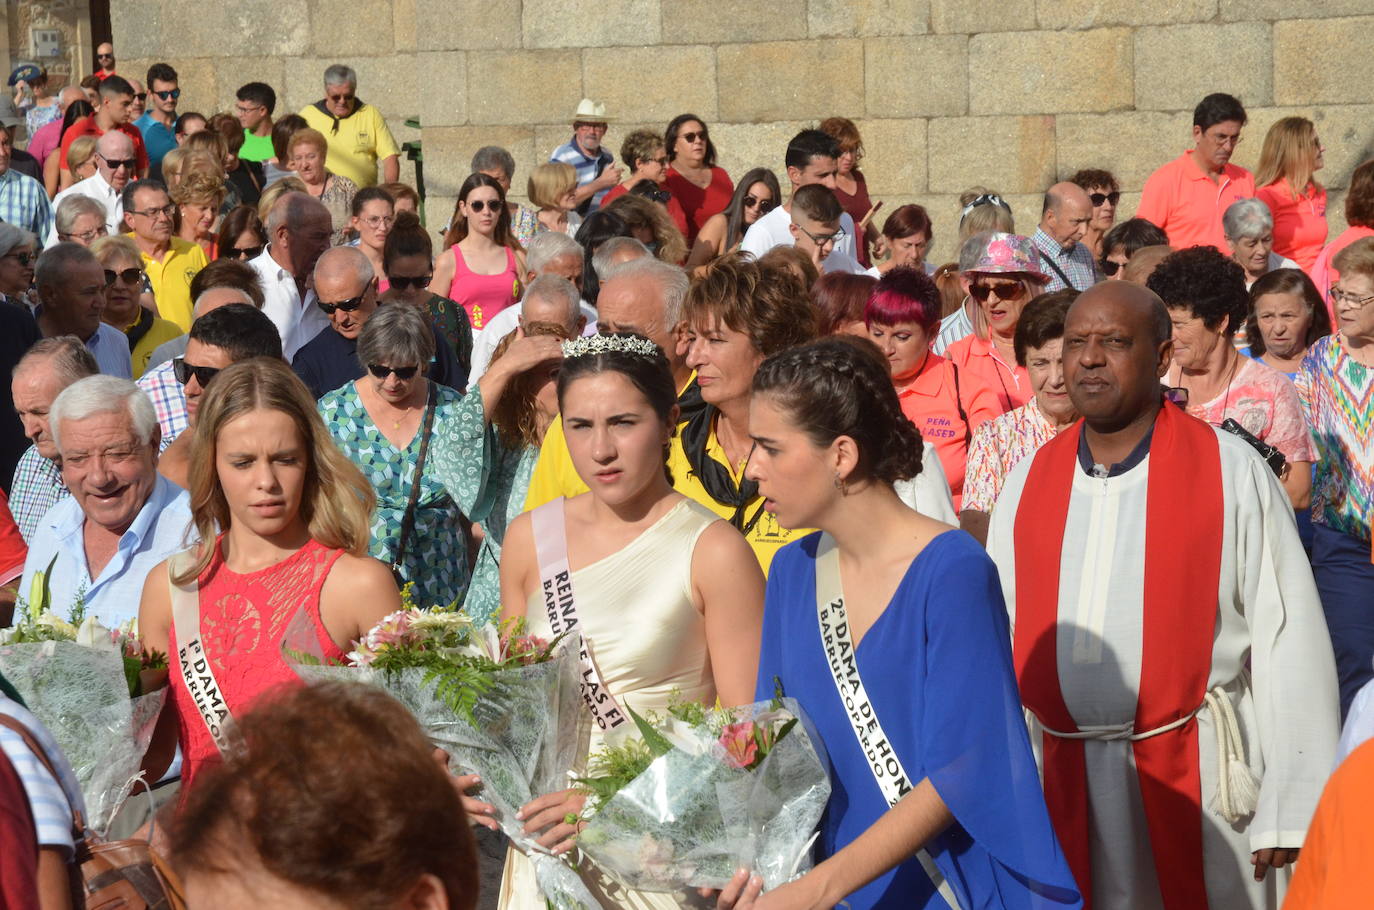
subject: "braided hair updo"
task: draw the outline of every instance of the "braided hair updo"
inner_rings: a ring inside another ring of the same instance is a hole
[[[840,334],[781,351],[765,360],[754,375],[753,394],[767,394],[818,447],[827,447],[839,436],[853,437],[859,448],[859,465],[852,480],[873,479],[889,484],[915,477],[922,469],[923,442],[920,432],[902,411],[885,361],[876,347],[866,339]]]

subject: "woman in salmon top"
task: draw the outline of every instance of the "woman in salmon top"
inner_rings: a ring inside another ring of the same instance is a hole
[[[1280,255],[1292,259],[1305,271],[1311,272],[1326,241],[1328,230],[1326,215],[1327,192],[1314,176],[1323,166],[1324,149],[1311,121],[1301,117],[1285,117],[1276,122],[1266,134],[1255,179],[1257,188],[1256,197],[1267,205],[1273,218],[1273,250]]]
[[[282,639],[293,621],[308,624],[326,658],[342,659],[348,646],[401,604],[390,570],[367,555],[373,494],[365,478],[334,445],[306,388],[283,361],[257,357],[228,367],[215,376],[200,405],[191,452],[190,488],[193,522],[202,542],[158,565],[147,576],[138,624],[145,648],[169,655],[172,711],[184,760],[183,783],[188,789],[203,766],[219,761],[219,748],[210,725],[244,713],[266,690],[299,682],[282,655]],[[199,669],[187,683],[178,647],[203,654],[212,681]],[[204,694],[217,690],[228,715],[202,715],[191,687]],[[173,598],[190,609],[181,616],[198,620],[198,627],[176,627]]]

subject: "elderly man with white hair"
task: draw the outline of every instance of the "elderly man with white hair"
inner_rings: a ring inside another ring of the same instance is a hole
[[[1296,262],[1273,252],[1273,217],[1267,205],[1257,198],[1244,198],[1230,205],[1223,215],[1222,223],[1231,258],[1244,269],[1247,290],[1256,281],[1268,272],[1283,268],[1299,269]]]
[[[249,263],[257,273],[264,295],[263,310],[277,326],[282,339],[284,355],[289,362],[302,347],[329,326],[329,320],[316,304],[316,293],[308,281],[318,259],[329,247],[333,229],[331,213],[320,201],[303,192],[288,192],[279,197],[268,214],[265,227],[269,238],[267,249]]]
[[[596,334],[596,310],[581,298],[584,255],[582,247],[568,235],[560,232],[546,231],[536,235],[529,245],[526,256],[527,272],[524,279],[527,300],[529,289],[538,278],[547,275],[560,277],[573,285],[578,295],[577,306],[583,321],[575,329],[573,323],[568,323],[569,330],[574,336]],[[500,341],[520,324],[527,322],[522,307],[507,307],[490,319],[474,338],[470,381],[475,381],[485,373],[493,353]],[[646,257],[651,254],[640,244]],[[637,244],[632,238],[611,238],[616,239],[628,239]]]
[[[46,572],[53,612],[66,616],[79,600],[86,613],[110,628],[136,617],[146,576],[153,567],[186,545],[190,514],[187,495],[157,473],[159,429],[151,402],[130,380],[107,376],[91,376],[68,386],[54,401],[50,415],[53,438],[62,463],[62,478],[72,497],[56,504],[43,518],[30,546],[20,590],[29,590],[36,572]]]
[[[65,197],[55,210],[54,218],[56,234],[60,241],[78,243],[89,248],[97,239],[108,235],[106,207],[102,202],[89,196],[79,195],[73,195]]]
[[[107,233],[116,233],[122,230],[123,220],[122,190],[132,179],[137,179],[137,159],[134,143],[127,134],[119,130],[109,130],[97,140],[95,159],[97,169],[95,174],[64,189],[53,200],[54,211],[60,207],[64,200],[75,195],[87,196],[101,203],[105,209]],[[55,223],[44,245],[51,246],[59,241]]]
[[[327,169],[333,173],[350,179],[360,188],[399,181],[399,148],[379,110],[375,107],[362,101],[357,94],[357,74],[352,68],[342,64],[333,64],[326,69],[324,75],[324,98],[303,109],[300,113],[309,126],[321,132],[328,141]],[[378,181],[378,164],[383,175]]]

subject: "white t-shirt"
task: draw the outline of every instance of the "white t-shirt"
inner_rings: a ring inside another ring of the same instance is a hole
[[[469,386],[476,382],[488,369],[494,351],[504,337],[518,326],[521,309],[519,305],[506,307],[486,322],[482,329],[474,333],[471,369],[469,373]],[[582,335],[589,336],[597,333],[597,311],[584,301],[579,301],[580,311],[587,321]]]
[[[866,270],[855,258],[835,247],[821,264],[823,273],[841,272],[851,274],[866,274]]]
[[[778,206],[760,218],[748,230],[741,244],[741,251],[750,253],[756,258],[760,258],[776,246],[794,246],[794,239],[790,231],[791,215],[782,206]],[[854,255],[854,241],[855,227],[852,217],[847,213],[841,213],[840,226],[845,235],[836,241],[832,253],[842,252],[852,259]]]

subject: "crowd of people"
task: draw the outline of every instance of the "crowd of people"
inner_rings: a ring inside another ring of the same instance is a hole
[[[110,628],[134,618],[145,648],[171,654],[170,698],[145,763],[166,849],[193,905],[474,907],[479,862],[465,818],[492,844],[493,810],[472,778],[443,778],[415,724],[381,694],[301,684],[281,654],[286,627],[303,617],[324,657],[338,659],[407,595],[422,606],[461,607],[478,623],[518,619],[536,636],[559,628],[540,588],[549,548],[562,548],[597,681],[619,704],[649,712],[681,699],[738,706],[784,691],[800,703],[825,748],[833,791],[808,872],[769,892],[749,867],[715,894],[634,892],[583,859],[578,870],[603,907],[1278,907],[1353,906],[1374,881],[1352,852],[1374,829],[1351,804],[1373,785],[1374,575],[1374,160],[1349,174],[1345,232],[1328,238],[1322,143],[1311,120],[1286,116],[1267,130],[1256,174],[1230,162],[1248,120],[1240,100],[1217,92],[1196,105],[1190,147],[1149,176],[1134,218],[1119,219],[1120,183],[1108,169],[1083,169],[1045,188],[1041,212],[1016,212],[994,187],[970,187],[960,200],[956,260],[931,262],[932,216],[918,204],[879,217],[860,167],[866,147],[853,121],[829,117],[741,175],[720,168],[708,121],[690,112],[606,146],[612,112],[586,98],[571,115],[572,136],[528,175],[527,206],[511,200],[515,159],[497,145],[478,150],[442,231],[428,232],[381,112],[361,101],[353,69],[330,65],[319,102],[282,116],[271,85],[242,85],[233,113],[181,112],[178,72],[163,62],[130,80],[103,44],[99,73],[56,91],[37,66],[23,71],[0,135],[0,358],[10,378],[0,443],[0,621],[41,574],[56,605],[77,604]],[[0,907],[66,907],[75,796],[46,768],[64,761],[0,726]],[[546,850],[569,854],[584,821],[585,791],[541,794],[516,816]],[[513,846],[505,858],[500,907],[543,907],[533,864]],[[0,712],[40,730],[42,724],[6,693]],[[206,714],[207,677],[224,710]],[[184,663],[191,642],[210,670]]]

